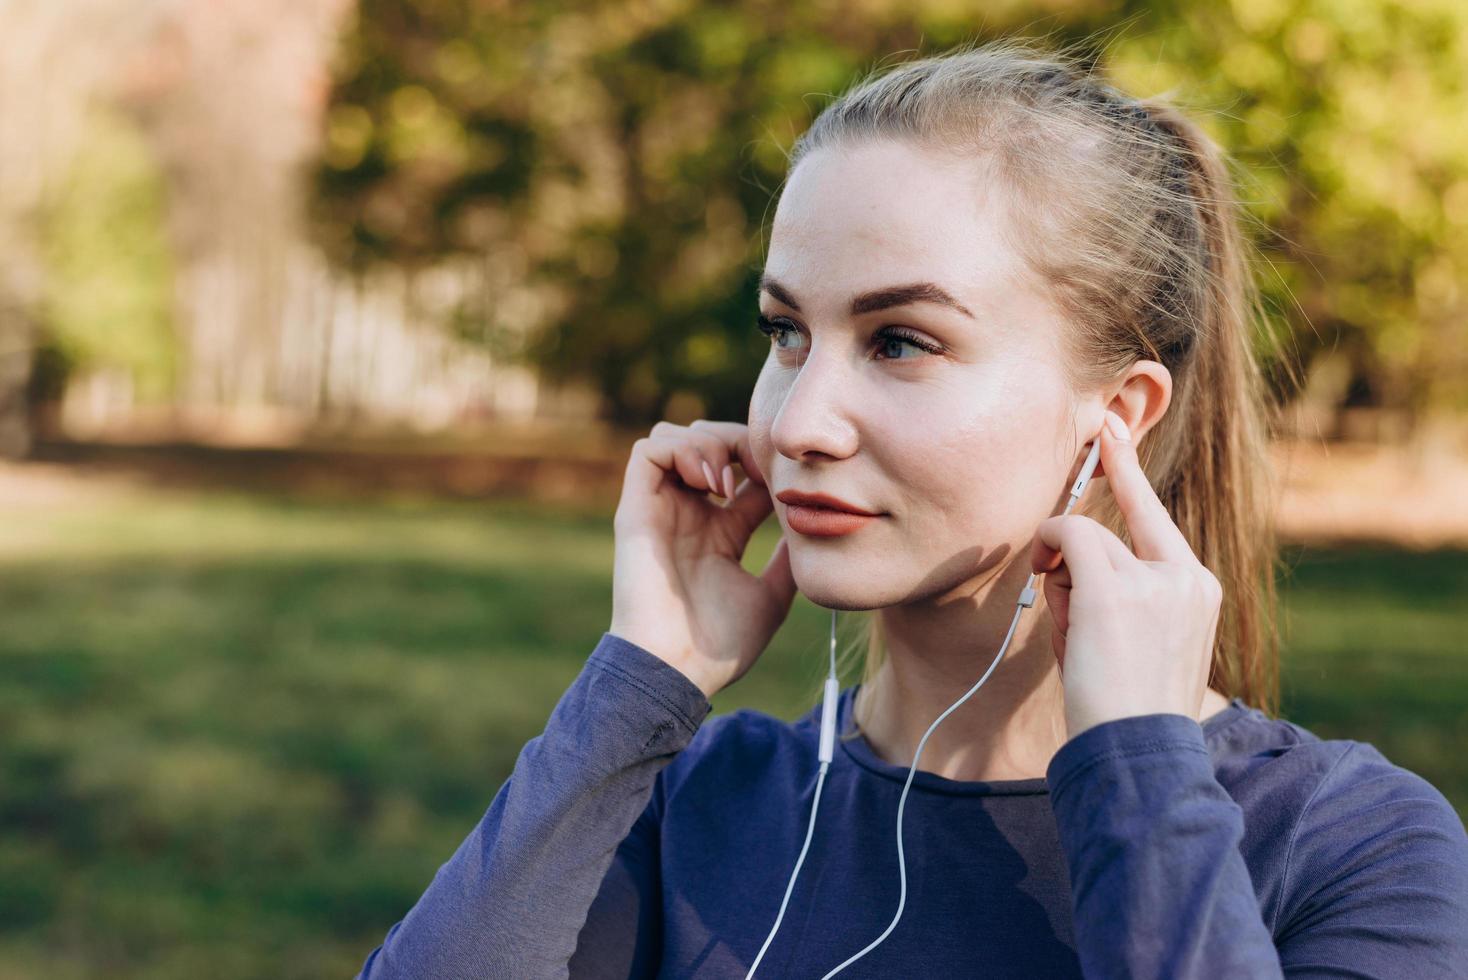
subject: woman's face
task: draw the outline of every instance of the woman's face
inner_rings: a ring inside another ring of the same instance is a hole
[[[882,142],[851,149],[824,148],[806,157],[790,175],[776,211],[758,305],[778,328],[752,395],[748,420],[751,445],[772,496],[788,490],[826,494],[881,515],[838,537],[792,531],[789,504],[773,505],[788,542],[795,581],[810,600],[831,608],[870,609],[966,591],[975,578],[996,575],[999,563],[1025,562],[1035,527],[1063,505],[1090,433],[1077,430],[1059,357],[1063,323],[1002,235],[1002,187],[968,162],[960,164],[901,143]],[[932,283],[891,306],[881,300],[883,291]]]

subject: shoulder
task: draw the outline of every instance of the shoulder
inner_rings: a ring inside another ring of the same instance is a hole
[[[1437,788],[1418,774],[1389,760],[1372,743],[1346,738],[1323,738],[1286,718],[1270,717],[1237,701],[1244,710],[1226,724],[1208,734],[1207,741],[1220,782],[1243,803],[1251,797],[1267,793],[1276,810],[1283,799],[1294,799],[1303,815],[1326,816],[1332,809],[1382,805],[1422,810],[1464,837],[1464,827],[1454,808]]]
[[[1468,834],[1455,808],[1437,788],[1420,775],[1391,761],[1370,742],[1344,738],[1322,738],[1298,724],[1250,708],[1208,737],[1219,781],[1243,809],[1248,824],[1243,849],[1269,852],[1269,864],[1277,870],[1279,928],[1287,929],[1289,915],[1308,909],[1315,915],[1334,902],[1363,900],[1368,893],[1381,902],[1396,894],[1406,904],[1426,902],[1416,912],[1431,915],[1430,907],[1468,923]]]
[[[1346,738],[1321,738],[1310,730],[1284,718],[1272,718],[1257,709],[1238,703],[1244,710],[1206,737],[1219,780],[1247,811],[1251,802],[1267,802],[1269,811],[1291,811],[1304,822],[1329,821],[1334,815],[1355,816],[1366,823],[1390,819],[1387,812],[1402,814],[1398,819],[1426,820],[1439,826],[1447,836],[1465,840],[1464,825],[1452,805],[1435,786],[1418,774],[1389,760],[1372,743]],[[1291,800],[1295,806],[1281,806]]]
[[[1294,750],[1306,758],[1300,768],[1309,772],[1312,785],[1290,837],[1285,877],[1313,883],[1369,872],[1419,875],[1420,884],[1436,879],[1468,896],[1468,832],[1454,807],[1437,788],[1419,774],[1390,761],[1371,743],[1347,739],[1317,739]]]

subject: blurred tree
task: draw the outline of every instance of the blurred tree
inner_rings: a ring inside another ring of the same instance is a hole
[[[536,301],[488,290],[457,310],[455,325],[502,354],[533,361],[547,378],[591,378],[618,421],[641,424],[669,413],[740,419],[766,343],[750,327],[765,220],[784,171],[786,149],[828,97],[867,69],[973,38],[1042,29],[1057,43],[1089,39],[1104,67],[1140,96],[1162,92],[1214,115],[1208,125],[1246,164],[1245,189],[1256,217],[1279,334],[1307,361],[1319,347],[1347,346],[1379,400],[1404,408],[1449,403],[1463,394],[1464,263],[1468,260],[1468,166],[1464,154],[1465,8],[1456,0],[1304,0],[1290,8],[1258,0],[1205,5],[1170,2],[1056,2],[1046,23],[1036,25],[1030,4],[986,4],[982,21],[939,0],[900,6],[797,2],[715,3],[659,11],[631,1],[577,5],[411,0],[363,0],[336,59],[325,155],[316,171],[315,226],[335,259],[358,270],[382,263],[422,265],[472,255],[539,290]]]
[[[44,266],[42,237],[46,234],[42,215],[85,134],[86,108],[132,43],[152,28],[164,0],[75,0],[61,5],[42,0],[6,0],[0,3],[0,92],[0,455],[25,455],[31,448],[33,422],[28,403],[37,391],[51,391],[62,364],[46,332],[40,308],[51,271]],[[33,365],[42,371],[33,378]]]
[[[1219,4],[1134,3],[1135,11],[1156,11],[1158,28],[1115,44],[1109,63],[1120,82],[1141,93],[1174,92],[1202,111],[1213,133],[1239,157],[1262,254],[1277,273],[1265,276],[1272,302],[1306,360],[1330,348],[1353,372],[1341,398],[1402,410],[1411,424],[1427,414],[1468,410],[1468,126],[1468,5],[1458,0],[1303,0],[1289,5],[1266,0],[1232,0]]]
[[[503,356],[532,362],[546,379],[590,379],[604,396],[611,419],[640,425],[668,413],[740,419],[768,343],[751,328],[761,227],[785,168],[785,150],[815,110],[805,93],[838,90],[876,54],[956,41],[965,35],[958,21],[888,10],[858,17],[814,3],[707,4],[674,12],[627,1],[579,5],[363,0],[337,57],[324,156],[316,173],[315,224],[329,253],[353,269],[389,262],[417,266],[465,254],[522,272],[513,297],[489,289],[458,309],[455,325]],[[540,290],[532,300],[518,290],[527,285]]]
[[[120,115],[97,107],[64,182],[41,213],[42,252],[47,272],[39,309],[48,344],[67,368],[121,368],[141,400],[163,400],[173,393],[175,342],[172,318],[172,256],[165,229],[163,177],[141,133]]]

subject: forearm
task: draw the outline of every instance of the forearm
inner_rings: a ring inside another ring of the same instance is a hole
[[[1183,715],[1159,714],[1118,719],[1083,731],[1056,753],[1047,772],[1052,804],[1071,879],[1076,949],[1086,977],[1282,977],[1278,954],[1262,916],[1239,846],[1243,831],[1243,813],[1215,778],[1200,726]]]
[[[618,846],[646,806],[657,774],[691,739],[711,707],[692,681],[640,648],[606,632],[554,710],[544,732],[524,745],[513,771],[474,830],[438,872],[422,897],[365,962],[360,980],[406,977],[565,976],[580,930]]]

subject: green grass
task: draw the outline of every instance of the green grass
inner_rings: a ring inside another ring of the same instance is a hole
[[[473,826],[610,621],[611,512],[556,509],[521,502],[321,504],[248,496],[153,497],[14,519],[0,550],[0,978],[350,976]],[[1292,555],[1295,572],[1285,587],[1288,622],[1285,715],[1323,735],[1361,738],[1431,780],[1464,812],[1468,807],[1468,609],[1468,554],[1417,555],[1365,549]],[[789,719],[808,708],[823,671],[827,613],[801,598],[760,666],[714,702],[717,713],[748,704]],[[760,567],[775,541],[771,522],[750,547],[745,564]]]

